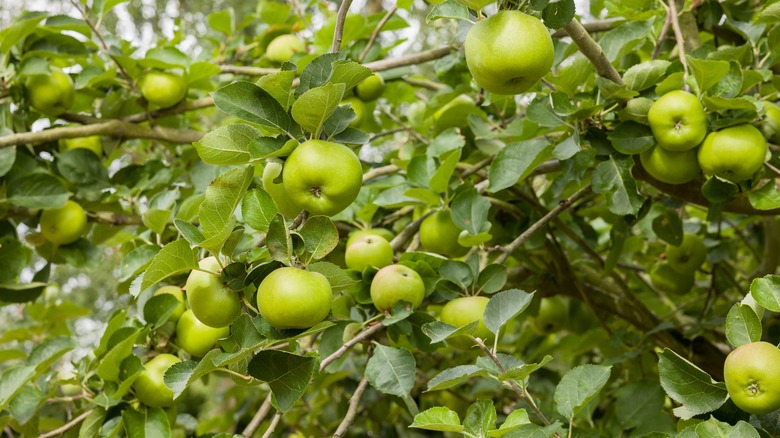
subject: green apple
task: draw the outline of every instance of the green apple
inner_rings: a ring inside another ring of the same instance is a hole
[[[667,150],[679,152],[693,149],[701,143],[707,133],[706,117],[702,104],[695,95],[681,90],[675,90],[665,94],[653,103],[649,110],[647,115],[650,126],[658,145]]]
[[[368,228],[354,231],[350,233],[346,243],[347,248],[350,245],[359,238],[363,236],[378,236],[383,238],[389,242],[395,237],[393,232],[385,228]]]
[[[59,69],[55,68],[51,68],[51,75],[45,75],[43,74],[30,76],[26,82],[26,86],[29,93],[30,102],[33,107],[45,115],[57,116],[69,110],[73,103],[75,95],[74,85],[70,76],[64,73]]]
[[[671,268],[678,272],[683,273],[696,272],[706,260],[707,250],[703,240],[699,236],[692,234],[684,234],[682,242],[679,246],[675,246],[668,244],[666,247],[666,258]]]
[[[275,180],[281,176],[283,168],[282,163],[277,161],[269,161],[265,166],[262,177],[263,188],[271,197],[274,201],[280,213],[289,218],[295,218],[303,209],[297,206],[286,192],[282,182],[275,182]]]
[[[693,271],[689,272],[679,272],[672,268],[667,262],[655,264],[650,271],[650,279],[653,286],[658,290],[665,293],[677,295],[681,295],[689,292],[695,284],[695,274]]]
[[[306,53],[306,48],[304,42],[295,35],[291,34],[285,34],[274,38],[269,44],[266,50],[265,56],[271,62],[280,64],[284,62],[288,62],[296,53]]]
[[[372,266],[378,268],[382,268],[393,263],[394,252],[389,242],[382,237],[367,235],[356,239],[346,247],[345,256],[345,261],[347,268],[362,271],[367,267]]]
[[[751,125],[744,124],[709,133],[699,149],[698,156],[699,165],[705,174],[718,176],[737,183],[751,178],[763,166],[768,150],[767,142],[759,130]]]
[[[41,232],[46,239],[53,244],[58,245],[67,245],[78,240],[86,234],[88,228],[87,217],[86,213],[80,205],[72,200],[67,200],[65,205],[59,208],[49,209],[44,210],[40,218],[40,222]]]
[[[469,128],[468,117],[473,114],[484,120],[486,119],[486,115],[475,103],[471,97],[461,94],[440,108],[433,114],[434,128],[434,134],[437,134],[449,128],[455,127],[458,128]]]
[[[214,256],[200,260],[199,264],[200,270],[192,270],[186,282],[186,293],[189,306],[198,320],[211,327],[218,328],[229,326],[241,312],[241,306],[239,295],[230,289],[223,283],[219,274],[222,268]]]
[[[484,322],[484,311],[489,301],[489,297],[477,296],[455,298],[443,306],[439,315],[440,320],[445,323],[457,327],[462,327],[475,321],[480,321],[472,334],[474,337],[482,339],[486,343],[493,343],[494,334],[487,328]],[[467,336],[462,335],[452,337],[447,339],[448,344],[461,348],[469,348],[475,346],[474,342]]]
[[[762,415],[770,413],[780,409],[780,374],[777,369],[780,362],[780,350],[774,345],[767,342],[754,342],[739,346],[728,355],[724,364],[724,380],[729,396],[737,407],[751,414]]]
[[[170,316],[170,320],[175,322],[179,320],[185,310],[184,299],[184,295],[182,290],[179,286],[168,285],[167,286],[163,286],[154,291],[153,296],[157,296],[163,294],[169,294],[175,297],[180,303],[174,310]]]
[[[394,305],[400,301],[404,301],[412,305],[413,309],[418,307],[423,301],[425,294],[425,286],[423,280],[417,272],[406,266],[398,264],[393,264],[382,268],[377,272],[372,281],[370,287],[370,294],[372,301],[377,309],[383,312],[391,310]]]
[[[341,144],[319,140],[309,140],[299,145],[289,156],[283,167],[283,184],[285,192],[289,195],[293,202],[314,215],[332,216],[344,210],[356,199],[362,184],[362,168],[359,159],[351,149]]]
[[[257,302],[260,315],[272,326],[279,329],[307,329],[324,320],[328,315],[331,308],[333,295],[331,286],[326,277],[319,273],[290,267],[283,267],[273,271],[263,279],[257,291]]]
[[[468,248],[463,246],[458,243],[458,237],[462,231],[452,220],[450,210],[440,210],[435,213],[427,217],[421,224],[419,231],[420,242],[423,249],[427,251],[450,257],[459,257],[464,255],[468,252]]]
[[[350,127],[356,128],[360,127],[365,119],[366,111],[366,107],[363,101],[356,97],[350,97],[341,101],[341,105],[349,105],[356,114],[356,118],[349,123]]]
[[[557,296],[547,297],[541,299],[538,312],[531,320],[532,327],[537,334],[546,335],[556,333],[562,329],[568,321],[569,316],[568,303],[563,297],[556,295]]]
[[[377,74],[373,74],[359,83],[358,84],[355,89],[356,96],[365,101],[370,101],[375,100],[381,96],[385,87],[385,82],[382,76]]]
[[[202,357],[215,346],[218,340],[230,335],[230,326],[218,328],[211,327],[199,321],[190,308],[178,320],[176,329],[177,345],[192,356],[198,357]]]
[[[135,394],[140,402],[149,407],[171,407],[174,403],[173,393],[164,383],[163,378],[166,370],[171,366],[181,361],[178,358],[170,354],[159,354],[147,362],[144,366],[145,370],[140,373],[133,383]]]
[[[103,153],[103,148],[101,138],[100,136],[90,136],[86,137],[82,137],[65,139],[61,139],[58,141],[60,152],[80,148],[88,149],[94,153],[99,157],[101,157]]]
[[[536,18],[515,10],[502,10],[488,18],[477,22],[469,31],[465,40],[465,55],[468,68],[478,85],[491,93],[508,95],[521,93],[531,88],[534,84],[551,70],[554,58],[554,47],[548,29]]]
[[[658,146],[654,147],[639,154],[640,161],[646,172],[655,179],[668,184],[683,184],[691,181],[697,178],[701,173],[697,153],[695,149],[681,152],[672,152]]]
[[[762,126],[762,130],[767,139],[774,144],[780,144],[780,108],[776,103],[764,102],[764,106],[766,113]]]
[[[144,98],[150,103],[158,106],[162,108],[168,108],[178,103],[184,99],[187,93],[187,85],[183,77],[170,72],[150,71],[139,82],[139,89]]]

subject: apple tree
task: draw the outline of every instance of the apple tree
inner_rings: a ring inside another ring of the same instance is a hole
[[[314,0],[176,3],[86,0],[62,5],[58,12],[19,10],[0,29],[0,424],[3,436],[81,437],[260,436],[671,437],[780,436],[780,275],[780,194],[776,180],[780,175],[780,2],[735,0],[526,1]],[[157,29],[151,43],[126,29]]]

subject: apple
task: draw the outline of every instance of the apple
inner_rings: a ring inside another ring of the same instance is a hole
[[[647,115],[650,126],[658,145],[667,150],[679,152],[693,149],[701,143],[707,133],[706,118],[702,104],[696,96],[688,92],[680,90],[676,90],[667,93],[662,96],[651,105]]]
[[[485,113],[477,106],[471,97],[461,94],[440,108],[433,114],[434,128],[434,134],[437,134],[449,128],[455,127],[460,128],[468,128],[468,117],[473,114],[476,115],[482,119],[486,119]]]
[[[363,236],[377,236],[381,237],[390,242],[395,236],[393,232],[385,228],[368,228],[354,231],[350,233],[346,243],[347,248],[350,245],[359,238]]]
[[[264,278],[257,290],[257,302],[260,315],[272,326],[281,329],[307,329],[324,320],[328,315],[331,308],[333,295],[331,286],[326,277],[319,273],[290,267],[282,267],[271,272],[268,276]]]
[[[289,156],[283,167],[283,187],[294,203],[314,215],[333,216],[346,208],[356,199],[362,184],[362,169],[360,161],[351,149],[341,144],[319,140],[309,140],[299,145]]]
[[[465,40],[465,55],[468,68],[478,85],[491,93],[507,95],[519,94],[529,89],[540,79],[551,70],[554,58],[554,47],[548,29],[536,18],[515,10],[502,10],[488,18],[477,22],[469,31]]]
[[[174,403],[173,392],[165,385],[163,379],[165,371],[172,365],[181,362],[178,358],[170,354],[159,354],[147,362],[144,366],[145,370],[140,373],[133,383],[135,394],[139,401],[145,405],[151,407],[171,407]]]
[[[425,286],[423,281],[419,274],[414,270],[406,266],[398,264],[393,264],[382,268],[377,272],[372,281],[370,287],[370,295],[373,303],[377,309],[383,312],[391,310],[394,305],[400,301],[404,301],[412,305],[413,309],[418,307],[423,301],[425,294]]]
[[[67,245],[78,240],[86,234],[88,228],[87,217],[86,213],[80,205],[72,200],[68,200],[61,208],[45,209],[41,215],[40,221],[41,232],[46,239],[53,244],[58,245]]]
[[[178,346],[191,355],[197,357],[202,357],[215,346],[217,341],[230,335],[230,326],[218,328],[211,327],[199,321],[190,309],[183,313],[177,324],[176,330],[177,342]]]
[[[364,101],[370,101],[378,99],[383,93],[385,86],[385,82],[382,76],[377,74],[372,74],[372,75],[363,80],[356,86],[355,91],[357,97]]]
[[[771,142],[776,144],[780,144],[780,108],[776,103],[764,102],[764,106],[766,113],[762,126],[762,130],[767,139]]]
[[[648,174],[659,181],[669,184],[683,184],[691,181],[695,179],[700,175],[701,171],[697,154],[696,149],[679,152],[671,152],[657,145],[650,149],[640,153],[639,158],[642,165]]]
[[[542,298],[540,301],[539,309],[535,317],[531,318],[532,327],[537,334],[546,335],[556,333],[562,329],[568,321],[569,316],[568,303],[562,296],[554,296]]]
[[[449,257],[459,257],[464,255],[468,252],[468,248],[463,246],[458,243],[458,237],[461,231],[452,220],[450,210],[440,210],[435,213],[427,217],[421,224],[419,231],[420,242],[423,249]]]
[[[285,34],[277,37],[272,40],[267,47],[265,54],[266,58],[271,62],[280,64],[284,62],[288,62],[296,53],[306,53],[306,48],[304,42],[295,35],[291,34]]]
[[[167,108],[172,106],[184,99],[187,93],[187,85],[183,77],[170,72],[150,71],[139,82],[139,89],[144,98],[150,103],[158,106],[161,108]]]
[[[681,295],[689,292],[695,284],[695,274],[693,271],[687,272],[679,272],[671,267],[668,263],[664,262],[655,264],[650,271],[650,279],[653,286],[660,291],[668,294]]]
[[[200,260],[199,264],[200,270],[191,271],[186,282],[187,301],[197,319],[210,327],[219,328],[229,326],[241,312],[241,304],[238,294],[223,284],[219,274],[222,268],[214,256]]]
[[[29,93],[30,102],[33,107],[45,115],[57,116],[69,110],[73,103],[75,96],[75,92],[73,82],[69,75],[56,68],[51,68],[51,75],[46,75],[42,74],[30,76],[26,82],[26,86]]]
[[[484,322],[484,311],[489,301],[489,297],[479,296],[472,296],[468,297],[462,297],[454,299],[445,304],[441,310],[439,317],[442,322],[459,328],[475,321],[480,321],[472,334],[474,337],[482,339],[484,343],[489,343],[493,342],[494,335],[486,326]],[[473,341],[467,336],[463,335],[459,335],[447,339],[447,343],[462,348],[469,348],[475,345]]]
[[[778,364],[780,364],[780,350],[774,345],[767,342],[754,342],[739,346],[728,355],[724,364],[724,379],[727,391],[734,404],[742,410],[752,414],[759,415],[767,414],[780,409],[780,373],[778,373]]]
[[[282,163],[275,161],[269,161],[265,166],[262,177],[263,188],[271,197],[274,201],[280,213],[289,218],[295,218],[303,209],[296,205],[284,189],[283,183],[279,182],[274,182],[282,173],[283,167]]]
[[[752,125],[742,124],[710,133],[699,148],[698,157],[699,164],[705,174],[718,176],[736,183],[749,179],[762,167],[767,154],[768,148],[767,142],[759,130]]]
[[[707,250],[703,241],[699,236],[692,234],[684,234],[682,242],[679,246],[674,246],[669,243],[666,247],[666,258],[671,268],[680,273],[696,272],[706,260]]]
[[[363,101],[356,97],[349,97],[341,101],[341,105],[349,105],[356,114],[356,118],[349,123],[349,127],[357,128],[361,126],[365,118],[366,112],[366,107]]]
[[[378,268],[382,268],[393,263],[394,252],[389,242],[382,237],[378,236],[365,235],[356,239],[346,247],[345,256],[345,261],[347,268],[362,271],[367,267],[372,266]]]
[[[163,286],[154,291],[153,296],[157,296],[163,294],[169,294],[175,297],[180,303],[174,310],[170,316],[170,320],[176,322],[181,317],[185,310],[184,301],[184,295],[182,290],[179,286],[168,285],[167,286]]]
[[[103,153],[103,148],[101,138],[100,136],[90,136],[86,137],[82,137],[65,139],[61,139],[58,141],[60,152],[80,148],[88,149],[94,153],[99,157],[101,157]]]

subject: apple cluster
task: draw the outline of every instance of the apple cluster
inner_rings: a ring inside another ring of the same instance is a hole
[[[707,251],[704,241],[699,235],[685,233],[680,244],[676,245],[667,244],[665,252],[665,261],[655,264],[650,271],[651,282],[656,289],[663,292],[676,295],[681,295],[690,291],[695,284],[695,274],[706,260]]]

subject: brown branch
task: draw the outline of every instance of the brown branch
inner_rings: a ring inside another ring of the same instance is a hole
[[[602,48],[594,41],[580,22],[575,19],[569,22],[564,28],[582,53],[591,61],[599,75],[608,79],[620,85],[624,84],[620,75],[603,52]]]
[[[345,353],[353,346],[360,342],[369,338],[386,327],[380,322],[373,325],[345,343],[336,351],[322,360],[319,369],[322,373],[326,367]]]
[[[372,179],[389,174],[391,174],[401,169],[397,166],[392,164],[379,167],[373,168],[366,172],[363,176],[363,185]]]
[[[399,251],[404,244],[416,234],[420,226],[424,219],[433,214],[436,211],[432,210],[427,212],[407,226],[404,230],[391,240],[390,244],[394,252]]]
[[[613,19],[611,20],[607,20],[597,21],[585,23],[581,23],[584,29],[589,33],[599,33],[608,31],[626,22],[624,19]],[[568,36],[568,34],[565,29],[559,29],[552,34],[552,38],[560,38]]]
[[[344,436],[353,422],[356,416],[362,396],[368,385],[367,376],[364,374],[358,386],[350,399],[348,411],[332,437],[339,438]]]
[[[660,52],[662,44],[665,40],[668,34],[671,24],[671,14],[667,13],[664,24],[661,31],[657,42],[652,53],[651,59],[656,59]]]
[[[434,91],[438,91],[446,88],[446,85],[436,82],[428,80],[423,79],[411,78],[404,78],[403,80],[407,83],[413,86],[424,88]]]
[[[274,416],[268,428],[263,435],[262,438],[270,438],[272,435],[275,429],[280,421],[283,414],[281,412],[277,412]]]
[[[669,9],[668,14],[671,18],[671,22],[677,44],[678,57],[683,66],[684,80],[688,78],[688,68],[685,50],[685,41],[680,26],[678,18],[677,6],[675,0],[669,0]]]
[[[281,70],[277,68],[264,68],[248,66],[239,66],[235,65],[221,64],[219,67],[222,73],[230,73],[251,76],[261,76],[276,73]]]
[[[399,67],[424,63],[442,58],[455,50],[454,46],[443,47],[396,58],[378,60],[364,65],[374,71],[383,71]]]
[[[337,53],[341,50],[341,46],[344,29],[345,22],[349,7],[351,6],[352,0],[343,0],[338,10],[336,23],[334,33],[333,41],[331,49],[332,53]]]
[[[253,417],[242,433],[245,437],[251,437],[257,429],[267,415],[270,411],[272,404],[272,393],[269,392],[257,412]]]
[[[372,33],[364,49],[358,58],[358,62],[362,63],[365,57],[368,53],[373,44],[381,30],[390,19],[395,12],[396,12],[399,7],[395,6],[390,9],[380,21]]]
[[[153,111],[149,113],[140,113],[125,117],[122,120],[126,122],[137,123],[147,120],[148,116],[155,118],[155,119],[183,113],[200,109],[214,105],[213,97],[208,96],[192,101],[184,101],[172,107]]]
[[[69,422],[62,426],[49,432],[43,434],[38,438],[49,438],[57,436],[62,434],[69,430],[84,420],[93,410],[87,410]]]

